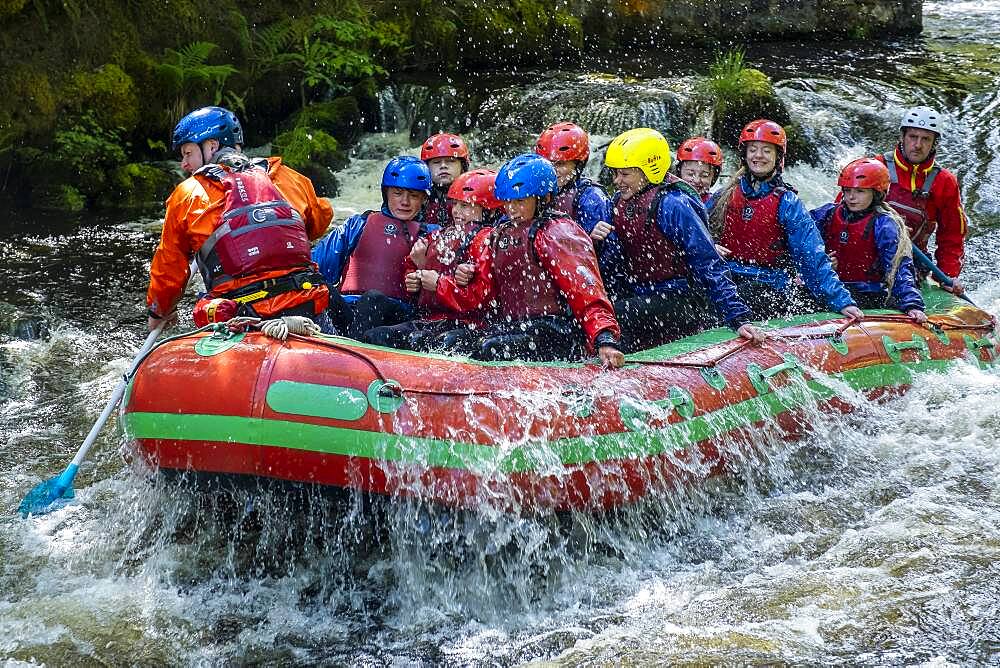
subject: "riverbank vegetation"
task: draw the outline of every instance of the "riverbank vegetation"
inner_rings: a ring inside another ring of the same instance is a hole
[[[418,74],[450,74],[505,66],[573,66],[590,47],[605,49],[621,43],[607,21],[598,26],[589,7],[568,1],[516,0],[490,4],[463,0],[455,4],[416,0],[293,0],[238,3],[234,0],[173,0],[167,4],[123,0],[0,0],[0,45],[8,65],[0,70],[0,200],[8,204],[73,211],[95,206],[138,207],[160,202],[179,178],[169,144],[170,130],[181,115],[198,106],[217,103],[233,109],[244,119],[248,145],[269,147],[316,180],[322,193],[332,194],[337,187],[331,171],[344,165],[348,149],[361,133],[377,128],[378,90],[390,79]],[[730,103],[739,104],[771,86],[764,75],[745,68],[733,85],[748,88]],[[637,19],[635,7],[622,5],[622,26]]]

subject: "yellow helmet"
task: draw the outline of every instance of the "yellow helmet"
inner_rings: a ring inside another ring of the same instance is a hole
[[[617,136],[608,147],[605,158],[605,165],[610,168],[620,168],[635,167],[641,169],[650,183],[659,185],[665,179],[671,165],[671,151],[667,140],[656,130],[648,128],[635,128],[627,131]]]

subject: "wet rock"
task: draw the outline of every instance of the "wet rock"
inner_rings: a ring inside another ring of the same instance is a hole
[[[318,195],[328,197],[337,195],[338,187],[334,171],[343,167],[346,163],[346,157],[340,149],[336,139],[324,131],[303,126],[298,126],[293,130],[279,135],[274,141],[273,150],[276,155],[280,155],[285,163],[311,179]]]
[[[49,326],[47,320],[39,316],[26,315],[18,318],[12,323],[9,329],[9,333],[15,337],[24,340],[30,340],[47,339],[49,335]]]

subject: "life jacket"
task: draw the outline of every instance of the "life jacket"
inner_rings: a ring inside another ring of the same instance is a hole
[[[728,203],[724,219],[724,227],[718,243],[731,251],[730,260],[768,268],[780,268],[788,254],[787,235],[778,218],[779,204],[788,187],[778,186],[769,191],[766,195],[750,198],[744,194],[741,185],[737,184]]]
[[[456,268],[468,259],[468,252],[473,240],[484,225],[477,223],[472,223],[467,230],[463,230],[461,225],[453,224],[440,228],[428,245],[425,268],[429,270],[434,270],[443,275],[453,275]],[[427,311],[436,311],[447,310],[439,301],[436,292],[421,290],[418,306]]]
[[[569,218],[561,213],[551,211],[533,220],[530,225],[504,225],[496,230],[491,241],[493,252],[493,273],[499,305],[499,316],[509,318],[513,321],[523,320],[552,315],[568,315],[567,302],[555,282],[551,270],[542,265],[534,245],[537,234],[554,220]]]
[[[879,269],[879,257],[874,235],[875,212],[871,212],[856,221],[847,221],[843,214],[844,206],[839,204],[834,209],[825,228],[825,246],[828,253],[833,253],[836,260],[836,271],[841,280],[847,282],[882,282],[884,278]]]
[[[409,254],[415,241],[424,229],[418,221],[402,221],[379,212],[370,211],[365,214],[365,224],[357,244],[348,261],[340,290],[342,294],[362,294],[370,290],[376,290],[389,297],[404,300],[408,299],[404,284],[404,260]]]
[[[196,260],[207,290],[211,293],[222,283],[264,272],[285,269],[292,271],[311,267],[310,246],[305,224],[302,217],[275,187],[268,175],[266,161],[247,160],[234,167],[212,164],[198,170],[194,176],[221,183],[225,196],[217,226],[198,250]]]
[[[935,163],[928,172],[921,187],[916,190],[912,190],[900,184],[898,172],[893,151],[882,156],[888,169],[890,177],[890,187],[886,197],[886,203],[893,207],[905,220],[912,242],[920,248],[926,250],[927,241],[936,229],[937,222],[928,218],[927,213],[927,206],[934,180],[941,170]]]
[[[660,231],[657,221],[659,207],[669,188],[680,187],[679,179],[669,174],[663,184],[651,186],[627,200],[619,200],[612,210],[612,223],[621,244],[629,276],[637,283],[655,283],[687,275],[688,267],[677,247]]]
[[[584,192],[589,188],[596,185],[594,182],[587,178],[579,178],[560,191],[555,197],[552,203],[551,208],[568,216],[577,221],[577,215],[580,205],[580,200]]]
[[[439,190],[435,188],[429,198],[425,207],[423,219],[426,224],[435,224],[444,227],[450,224],[452,220],[452,208],[453,204],[447,199],[446,190]]]

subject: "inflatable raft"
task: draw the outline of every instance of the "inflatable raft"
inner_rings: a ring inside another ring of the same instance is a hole
[[[133,376],[122,408],[125,431],[151,465],[165,471],[274,478],[383,494],[418,496],[458,507],[490,505],[517,512],[551,509],[607,509],[675,488],[680,482],[720,472],[734,444],[752,446],[760,428],[801,431],[806,406],[845,410],[850,406],[837,396],[851,388],[872,396],[906,387],[915,373],[946,370],[955,359],[968,358],[983,366],[995,363],[999,342],[992,317],[936,288],[924,290],[931,322],[920,327],[898,312],[872,311],[863,323],[849,326],[838,314],[821,313],[765,324],[774,336],[761,346],[739,339],[730,330],[714,329],[629,356],[625,368],[609,372],[589,363],[486,363],[463,358],[385,349],[338,337],[292,337],[284,343],[258,333],[202,332],[173,338],[152,351]]]

